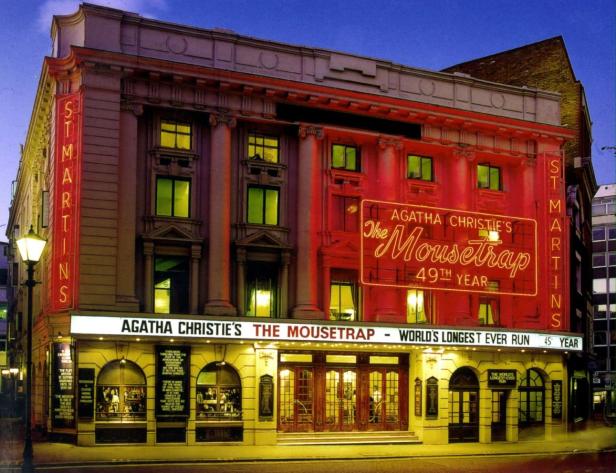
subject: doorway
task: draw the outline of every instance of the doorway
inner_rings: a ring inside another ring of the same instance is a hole
[[[335,369],[327,369],[325,376],[325,429],[331,431],[348,431],[355,430],[357,426],[357,373],[355,369],[345,368],[337,368]]]
[[[460,368],[454,372],[450,380],[449,387],[449,443],[472,442],[477,442],[479,439],[479,382],[474,372],[469,368]]]
[[[509,391],[503,390],[492,390],[492,412],[491,435],[492,442],[499,441],[506,441],[506,408]]]

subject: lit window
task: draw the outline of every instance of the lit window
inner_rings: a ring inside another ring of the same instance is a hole
[[[98,376],[96,386],[96,419],[101,420],[119,422],[129,422],[142,421],[146,419],[147,388],[146,379],[142,370],[134,363],[125,359],[108,362],[101,370]]]
[[[247,219],[248,223],[253,224],[278,225],[279,217],[279,189],[259,186],[249,186],[248,191],[248,212]]]
[[[478,188],[483,189],[497,190],[501,190],[501,183],[500,168],[491,166],[486,164],[479,164],[477,167],[477,178]]]
[[[593,293],[603,294],[607,293],[609,288],[609,293],[612,294],[616,293],[616,278],[611,278],[607,279],[603,278],[601,279],[593,279]]]
[[[162,177],[157,177],[156,186],[156,215],[161,216],[186,217],[190,216],[190,180]]]
[[[350,171],[360,171],[360,162],[358,148],[354,146],[351,146],[336,144],[332,145],[332,169],[340,169]]]
[[[261,160],[270,163],[279,163],[279,138],[272,136],[262,135],[254,133],[250,133],[248,136],[248,159]]]
[[[417,179],[427,181],[433,181],[433,173],[432,158],[413,155],[407,155],[407,178],[412,179]]]
[[[499,305],[497,296],[482,295],[479,299],[478,320],[480,325],[499,325]],[[499,287],[499,283],[496,281],[488,281],[488,291],[498,291]]]
[[[160,141],[162,147],[183,150],[187,150],[191,149],[191,138],[192,132],[191,125],[187,123],[183,123],[172,121],[161,121],[161,130]]]
[[[196,387],[196,415],[199,420],[237,420],[242,418],[242,404],[241,381],[237,372],[223,360],[208,364],[197,376]]]
[[[248,262],[246,279],[247,295],[246,315],[256,317],[274,317],[276,314],[276,309],[278,270],[276,265],[264,263]]]
[[[165,256],[158,256],[155,258],[154,279],[154,309],[155,313],[188,313],[188,265],[187,258],[183,257]]]
[[[346,320],[344,321],[358,320],[358,310],[359,306],[358,299],[358,294],[357,275],[355,270],[331,269],[330,298],[330,320]]]
[[[407,323],[428,323],[429,295],[422,290],[411,289],[407,291]]]
[[[333,220],[332,225],[332,229],[337,231],[352,232],[357,232],[359,228],[359,198],[355,197],[339,196],[333,196],[332,203]]]

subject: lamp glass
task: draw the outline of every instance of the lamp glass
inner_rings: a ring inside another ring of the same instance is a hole
[[[39,261],[42,253],[46,244],[46,240],[45,240],[36,234],[31,225],[29,232],[24,236],[16,241],[21,257],[24,262],[33,262],[35,263]]]

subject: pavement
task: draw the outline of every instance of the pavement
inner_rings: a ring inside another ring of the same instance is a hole
[[[256,462],[277,461],[293,461],[398,458],[417,458],[488,455],[496,456],[569,454],[616,450],[616,428],[603,426],[596,426],[579,432],[565,434],[553,440],[522,441],[514,443],[500,442],[487,444],[473,443],[438,445],[408,444],[383,444],[361,445],[334,445],[270,446],[205,444],[188,446],[168,445],[120,445],[85,447],[62,443],[34,442],[34,464],[40,466],[59,466],[127,464]],[[0,470],[13,467],[21,463],[23,445],[20,439],[0,437]]]

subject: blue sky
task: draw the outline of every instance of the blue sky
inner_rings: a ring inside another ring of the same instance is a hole
[[[308,1],[286,0],[91,0],[91,2],[128,10],[166,21],[207,28],[227,28],[241,34],[295,44],[325,48],[385,59],[409,66],[434,70],[558,35],[563,35],[576,76],[584,85],[593,123],[593,142],[592,155],[598,183],[616,182],[615,152],[600,150],[605,146],[616,146],[616,29],[616,2],[612,0],[314,0]],[[0,131],[1,168],[0,177],[0,235],[3,239],[10,201],[11,182],[16,175],[21,145],[25,140],[43,59],[51,51],[50,33],[51,15],[74,12],[79,2],[71,0],[0,0],[2,19],[0,30]]]

